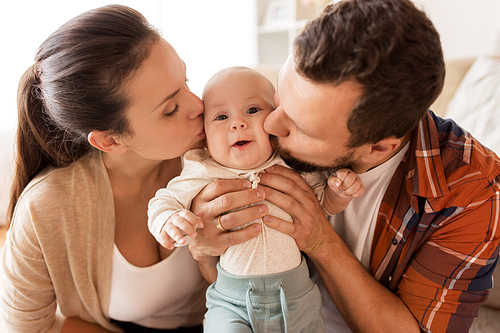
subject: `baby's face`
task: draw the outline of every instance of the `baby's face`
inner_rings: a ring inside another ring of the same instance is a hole
[[[264,131],[263,124],[269,113],[274,110],[273,98],[274,91],[267,80],[255,73],[248,71],[241,71],[222,76],[205,89],[203,98],[205,106],[204,122],[208,149],[212,157],[219,163],[227,167],[238,169],[253,169],[267,160],[271,155],[273,150],[269,140],[269,134]]]

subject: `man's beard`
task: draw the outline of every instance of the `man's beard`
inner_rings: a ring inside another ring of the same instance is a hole
[[[334,172],[340,169],[350,168],[351,164],[353,160],[353,155],[354,151],[352,149],[342,156],[338,157],[331,165],[318,165],[307,162],[299,159],[292,156],[289,151],[284,149],[279,143],[279,139],[275,135],[270,135],[270,140],[273,147],[281,156],[288,166],[300,173],[305,173],[327,171]]]

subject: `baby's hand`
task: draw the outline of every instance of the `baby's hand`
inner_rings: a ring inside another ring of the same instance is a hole
[[[323,205],[324,210],[330,215],[337,214],[345,209],[353,198],[358,198],[364,194],[364,186],[358,175],[349,169],[340,169],[331,175],[327,181],[328,185],[325,190]]]
[[[357,174],[353,171],[349,169],[339,169],[331,175],[328,179],[328,185],[331,190],[336,194],[341,197],[357,198],[362,196],[364,193],[364,186],[361,180]]]
[[[159,240],[160,244],[166,248],[171,250],[177,246],[186,246],[189,242],[190,238],[195,238],[197,234],[195,229],[204,227],[201,219],[195,215],[189,210],[184,209],[171,215],[161,230]]]

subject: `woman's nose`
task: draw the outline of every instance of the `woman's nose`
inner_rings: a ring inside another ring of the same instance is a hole
[[[192,105],[191,106],[191,110],[189,114],[189,119],[194,119],[204,113],[204,106],[203,101],[199,98],[193,93],[189,91],[189,94],[191,94],[191,100]]]
[[[288,118],[282,109],[280,105],[276,110],[272,111],[267,117],[264,123],[264,130],[269,134],[279,137],[284,137],[289,136],[290,132],[287,126],[287,122]]]

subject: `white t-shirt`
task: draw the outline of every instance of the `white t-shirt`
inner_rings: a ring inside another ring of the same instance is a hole
[[[115,245],[113,252],[113,262],[109,309],[108,314],[110,318],[121,321],[130,322],[153,328],[174,329],[180,327],[188,327],[201,324],[206,310],[205,303],[205,292],[207,284],[199,272],[198,265],[189,252],[187,247],[179,247],[165,259],[150,267],[138,267],[131,264],[125,259]]]
[[[343,212],[329,217],[330,223],[334,229],[365,268],[369,269],[370,254],[378,212],[385,192],[397,168],[408,148],[409,143],[394,156],[394,157],[382,164],[362,174],[358,175],[363,182],[365,188],[365,192],[363,196],[353,200]],[[312,272],[312,280],[318,284],[322,295],[323,309],[322,309],[327,333],[348,333],[352,332],[346,324],[321,281],[317,272]]]

